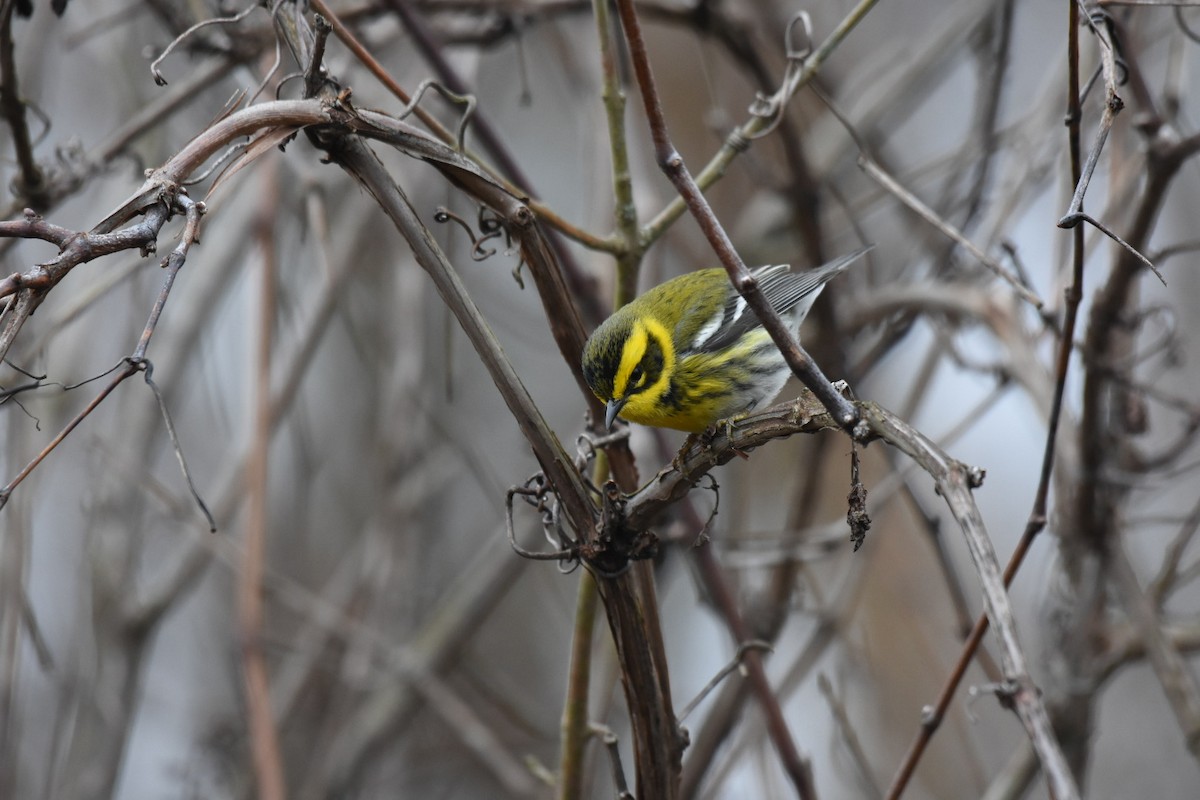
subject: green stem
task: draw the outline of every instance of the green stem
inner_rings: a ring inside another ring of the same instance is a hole
[[[558,800],[573,800],[584,797],[585,764],[584,751],[588,736],[588,703],[590,682],[591,652],[599,599],[596,584],[590,572],[583,570],[580,574],[567,694],[562,725],[562,751],[558,792]]]
[[[612,163],[616,238],[624,245],[618,252],[618,280],[614,308],[618,308],[636,295],[640,260],[644,250],[639,235],[637,210],[634,201],[625,128],[626,97],[621,84],[617,64],[617,55],[608,4],[605,0],[594,0],[593,7],[598,39],[602,80],[602,98],[607,122]]]

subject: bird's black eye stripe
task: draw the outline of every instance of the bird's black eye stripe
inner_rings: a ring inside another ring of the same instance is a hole
[[[624,394],[627,396],[645,391],[659,379],[663,368],[663,356],[661,350],[652,339],[644,355],[636,365],[632,368],[624,385]]]

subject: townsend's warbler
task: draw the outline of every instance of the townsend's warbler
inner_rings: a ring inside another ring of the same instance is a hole
[[[606,404],[606,428],[619,416],[631,422],[700,433],[717,421],[748,413],[776,396],[792,371],[744,298],[736,292],[723,269],[713,268],[682,275],[655,287],[618,310],[596,329],[585,345],[582,364],[584,377],[595,395]],[[866,252],[866,248],[841,257],[817,269],[793,274],[786,265],[761,267],[753,272],[765,298],[792,329],[798,328],[825,284]]]

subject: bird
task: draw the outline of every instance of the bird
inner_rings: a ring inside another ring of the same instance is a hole
[[[583,348],[582,369],[585,380],[598,399],[605,404],[605,427],[610,431],[617,417],[639,424],[700,434],[720,421],[737,420],[776,397],[792,371],[744,297],[736,291],[722,268],[712,268],[689,272],[658,285],[617,310],[594,331]],[[765,300],[796,331],[827,282],[838,275],[871,248],[850,252],[808,272],[792,272],[788,265],[763,266],[752,271]]]

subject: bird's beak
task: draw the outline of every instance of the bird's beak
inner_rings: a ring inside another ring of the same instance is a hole
[[[628,401],[628,397],[621,399],[612,399],[607,402],[606,409],[605,420],[606,430],[611,430],[615,419]]]

